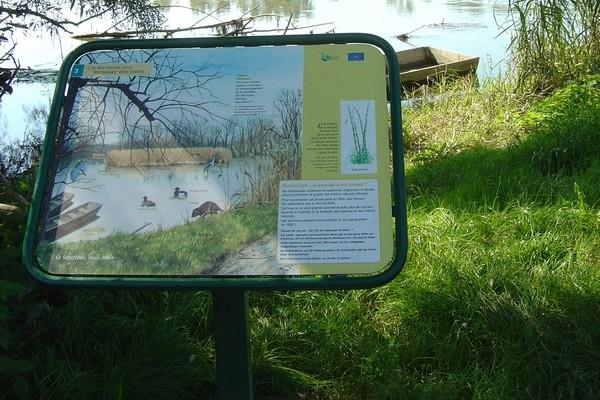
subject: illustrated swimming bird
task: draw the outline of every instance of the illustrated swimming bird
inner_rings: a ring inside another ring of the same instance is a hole
[[[203,217],[214,214],[218,214],[218,213],[222,212],[222,209],[215,203],[211,201],[206,201],[198,207],[193,210],[192,213],[192,217],[199,217],[197,216]]]
[[[150,200],[148,200],[147,196],[143,196],[143,200],[141,204],[142,207],[155,207],[156,203]]]
[[[72,170],[70,172],[70,177],[72,182],[76,182],[79,178],[82,175],[86,176],[85,169],[85,160],[79,160],[74,166]]]
[[[181,190],[180,187],[175,187],[174,190],[173,198],[187,198],[188,194],[187,191]]]

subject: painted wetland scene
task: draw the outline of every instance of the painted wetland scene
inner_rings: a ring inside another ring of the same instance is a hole
[[[245,269],[236,257],[274,258],[276,242],[278,182],[283,179],[300,179],[300,139],[302,119],[303,48],[296,46],[275,51],[271,48],[115,50],[85,53],[73,66],[69,79],[63,115],[57,134],[57,150],[53,166],[55,179],[49,193],[38,251],[40,262],[51,272],[62,274],[169,274],[174,275],[297,274],[296,265],[279,266],[269,260],[255,262],[263,266],[255,271]],[[255,241],[256,249],[247,249]]]

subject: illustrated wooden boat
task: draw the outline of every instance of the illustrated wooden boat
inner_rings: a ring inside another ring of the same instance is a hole
[[[405,87],[415,86],[419,84],[425,83],[433,78],[437,78],[442,75],[463,75],[476,72],[478,65],[479,57],[469,55],[453,51],[431,47],[421,47],[412,49],[400,51],[396,53],[399,64],[401,84]]]
[[[102,206],[102,204],[91,202],[86,202],[47,221],[45,235],[45,239],[49,241],[53,241],[65,236],[85,226],[98,219],[100,217],[96,214]]]
[[[68,192],[64,192],[56,195],[51,198],[48,208],[48,212],[47,217],[52,218],[58,215],[64,211],[68,208],[73,204],[72,200],[75,194]]]

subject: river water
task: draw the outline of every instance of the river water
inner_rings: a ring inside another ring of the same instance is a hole
[[[396,50],[425,46],[432,46],[454,50],[481,57],[478,72],[480,78],[498,74],[506,63],[509,32],[501,33],[500,25],[505,24],[509,0],[372,0],[368,2],[360,0],[238,0],[224,6],[221,0],[159,0],[159,4],[171,7],[167,15],[167,25],[174,28],[196,25],[206,25],[238,17],[245,12],[257,17],[250,28],[260,31],[276,28],[285,29],[291,14],[289,33],[364,32],[378,35],[389,41]],[[14,94],[5,96],[0,104],[0,143],[22,139],[26,129],[39,131],[40,127],[32,127],[28,117],[29,110],[35,107],[49,107],[54,84],[46,82],[21,82],[14,85]],[[57,69],[64,55],[82,43],[67,36],[53,38],[48,35],[31,36],[19,38],[16,54],[22,67]],[[103,30],[107,24],[102,22],[80,28],[77,34]],[[408,39],[404,41],[395,38],[401,34],[408,34]],[[215,34],[209,30],[199,34]],[[256,32],[261,34],[277,32]]]

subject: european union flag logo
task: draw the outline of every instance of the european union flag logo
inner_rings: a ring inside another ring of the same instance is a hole
[[[359,52],[355,53],[348,53],[347,59],[349,60],[347,61],[364,61],[364,53],[362,52]]]

